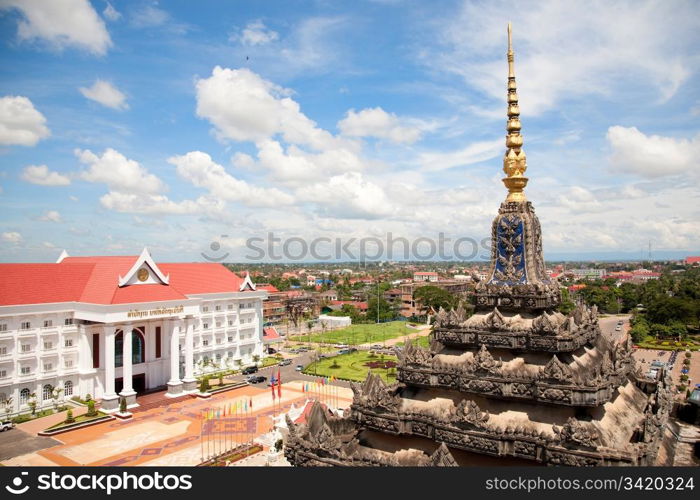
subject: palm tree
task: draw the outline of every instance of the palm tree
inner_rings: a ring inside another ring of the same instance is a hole
[[[53,388],[52,391],[51,396],[53,401],[54,411],[58,411],[58,401],[63,390],[62,388]]]
[[[13,404],[13,397],[11,396],[7,398],[4,401],[0,402],[4,407],[5,413],[8,418],[11,411],[11,408]]]
[[[257,364],[260,360],[260,355],[256,354],[252,356],[253,361],[257,366]]]
[[[314,324],[312,320],[310,320],[306,323],[308,335],[308,343],[310,346],[311,342],[311,331],[313,327]]]

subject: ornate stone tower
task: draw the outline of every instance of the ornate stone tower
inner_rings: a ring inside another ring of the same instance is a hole
[[[511,31],[508,26],[508,117],[503,181],[509,191],[493,223],[490,279],[477,285],[475,313],[469,318],[462,308],[437,313],[429,350],[409,344],[401,351],[397,383],[388,386],[377,376],[369,375],[362,385],[354,384],[354,399],[348,417],[331,417],[317,407],[308,424],[297,426],[288,421],[290,433],[285,452],[291,463],[298,465],[495,465],[499,464],[604,465],[653,465],[670,408],[670,380],[664,371],[651,381],[636,371],[629,339],[608,339],[600,332],[597,311],[581,305],[568,316],[556,310],[560,300],[558,284],[548,278],[543,262],[540,224],[524,193],[526,164],[516,89]]]

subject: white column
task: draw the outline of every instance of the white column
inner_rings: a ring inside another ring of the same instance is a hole
[[[120,396],[127,398],[127,406],[132,406],[135,402],[135,397],[136,393],[133,389],[133,382],[132,351],[132,334],[133,326],[129,324],[123,326],[122,330],[123,334],[122,351],[122,369],[123,387]]]
[[[105,390],[102,400],[102,409],[106,411],[115,411],[118,407],[118,398],[115,392],[115,385],[114,381],[115,377],[115,334],[116,328],[112,325],[105,325],[103,329],[105,340],[105,351],[104,355],[105,361],[105,380],[104,384]]]
[[[179,395],[182,391],[182,383],[179,376],[179,346],[180,322],[176,320],[172,320],[167,323],[170,331],[170,379],[167,384],[168,386],[167,396],[174,396]]]
[[[196,380],[194,377],[193,357],[194,345],[194,319],[190,318],[186,320],[185,348],[185,373],[183,381],[183,387],[185,391],[193,391],[197,389],[196,384]]]

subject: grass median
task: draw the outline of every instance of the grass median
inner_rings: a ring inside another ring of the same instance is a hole
[[[384,355],[374,355],[364,351],[359,351],[353,353],[345,354],[319,360],[308,365],[303,372],[308,375],[312,376],[327,377],[334,376],[339,379],[355,381],[364,381],[368,371],[380,376],[387,382],[392,383],[396,381],[396,366],[398,362],[396,356]]]

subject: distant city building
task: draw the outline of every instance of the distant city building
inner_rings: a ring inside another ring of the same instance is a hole
[[[574,269],[566,271],[573,274],[576,279],[604,279],[606,275],[606,269]]]
[[[438,272],[414,272],[413,276],[413,280],[416,282],[426,281],[430,282],[434,282],[438,281]]]
[[[696,266],[700,265],[700,256],[687,256],[685,260],[685,264],[687,265],[691,265]]]

